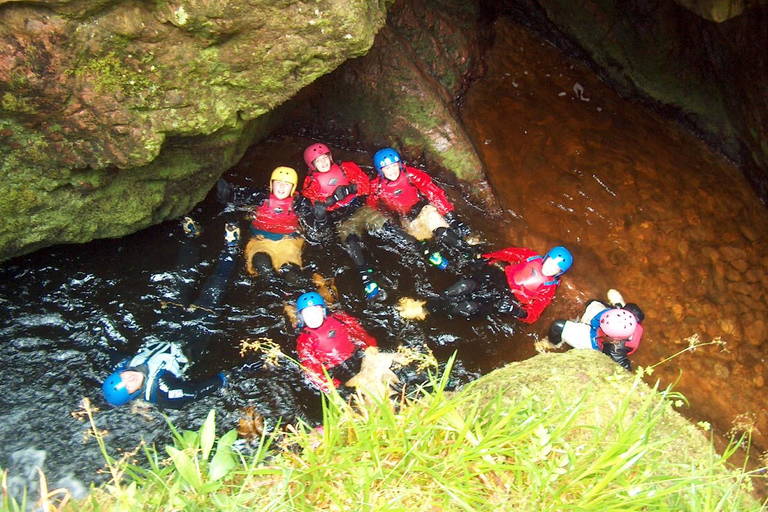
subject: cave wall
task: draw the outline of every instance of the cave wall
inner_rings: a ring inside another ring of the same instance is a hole
[[[245,149],[279,122],[271,112],[305,86],[349,59],[366,53],[384,22],[391,0],[251,1],[166,0],[154,2],[128,1],[49,0],[35,3],[0,1],[0,224],[0,261],[48,245],[120,236],[184,213],[203,198],[218,177],[241,157]]]

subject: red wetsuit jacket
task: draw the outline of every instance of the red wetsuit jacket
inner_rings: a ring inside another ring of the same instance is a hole
[[[252,210],[252,226],[253,230],[286,235],[299,232],[299,218],[294,207],[294,197],[290,196],[284,199],[278,199],[274,194],[270,194],[262,203]]]
[[[343,312],[336,312],[326,318],[322,325],[314,330],[305,326],[301,331],[297,339],[297,353],[307,376],[318,388],[325,392],[330,390],[322,368],[328,370],[345,361],[353,355],[357,349],[364,349],[370,346],[377,346],[377,342],[362,326],[357,319]],[[333,378],[333,384],[337,387],[342,383]]]
[[[349,204],[358,196],[368,195],[370,186],[368,176],[362,171],[358,165],[352,162],[342,162],[338,164],[332,164],[331,169],[325,173],[311,171],[305,178],[302,189],[302,194],[313,202],[326,200],[333,194],[337,187],[354,183],[357,187],[357,193],[349,195],[332,205],[328,207],[328,211],[333,211]]]
[[[380,176],[371,181],[368,205],[379,210],[380,205],[389,210],[402,215],[408,214],[413,206],[417,204],[422,198],[426,198],[438,211],[442,216],[454,210],[452,203],[448,200],[444,191],[436,185],[427,173],[410,166],[405,166],[396,180],[392,181]]]
[[[559,282],[559,278],[544,276],[540,273],[543,257],[531,249],[525,248],[510,247],[499,251],[481,255],[492,263],[502,261],[509,264],[504,269],[509,287],[520,303],[523,310],[527,311],[527,316],[519,320],[525,323],[532,323],[536,321],[544,310],[551,302],[555,295]]]

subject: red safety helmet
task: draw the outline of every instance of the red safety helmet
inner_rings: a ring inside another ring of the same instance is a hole
[[[304,150],[304,160],[306,164],[311,171],[315,171],[316,169],[313,163],[315,159],[322,155],[327,154],[331,157],[331,152],[329,148],[324,144],[320,143],[316,143],[311,145]]]

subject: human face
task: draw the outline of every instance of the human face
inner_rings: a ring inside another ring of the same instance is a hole
[[[329,154],[323,154],[316,158],[313,162],[314,167],[320,172],[328,172],[331,167],[331,158]]]
[[[272,180],[272,193],[279,199],[284,199],[288,197],[291,193],[293,187],[292,183],[280,180]]]
[[[562,261],[558,258],[553,258],[547,257],[544,261],[542,267],[542,273],[546,276],[550,277],[558,275],[562,272],[558,262]]]
[[[386,165],[381,168],[381,172],[384,177],[391,181],[395,180],[399,177],[400,173],[400,167],[399,163],[392,163],[387,165]]]
[[[325,315],[323,306],[319,305],[306,307],[300,313],[302,320],[306,326],[312,329],[320,327],[323,324]]]
[[[125,387],[129,394],[133,394],[141,388],[144,382],[145,377],[144,374],[138,371],[130,370],[126,370],[120,374],[121,379]]]

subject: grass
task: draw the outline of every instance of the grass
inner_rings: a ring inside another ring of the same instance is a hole
[[[331,511],[554,510],[563,511],[606,510],[745,511],[766,509],[752,494],[752,478],[764,478],[727,462],[729,457],[748,439],[735,440],[720,457],[705,436],[673,411],[671,404],[682,397],[668,389],[649,389],[642,381],[641,372],[634,376],[622,371],[585,383],[579,394],[562,393],[553,388],[551,395],[531,391],[525,386],[512,395],[509,386],[496,383],[484,388],[483,379],[455,394],[445,392],[448,374],[433,377],[429,387],[394,403],[362,399],[347,403],[334,393],[324,401],[324,429],[298,425],[260,436],[247,456],[234,449],[237,434],[233,430],[216,439],[214,410],[198,432],[173,430],[175,444],[162,449],[142,446],[147,462],[136,466],[130,456],[117,460],[108,455],[97,433],[112,479],[81,501],[65,503],[45,489],[40,496],[48,496],[40,508],[83,510],[327,510]],[[22,507],[4,493],[3,509],[18,510]],[[622,394],[600,393],[595,388],[615,386]]]

